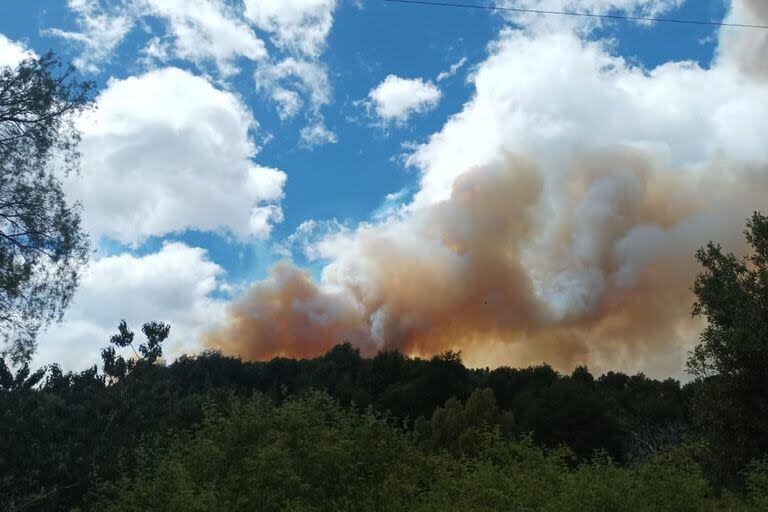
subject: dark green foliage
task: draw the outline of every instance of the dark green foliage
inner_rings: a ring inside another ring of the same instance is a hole
[[[119,379],[126,376],[138,364],[151,365],[158,361],[162,356],[162,349],[161,344],[168,336],[170,332],[170,326],[161,322],[148,322],[143,325],[142,330],[147,339],[147,344],[140,344],[138,353],[133,345],[135,334],[129,329],[125,320],[121,320],[118,327],[118,333],[110,337],[110,343],[120,348],[130,347],[137,359],[133,360],[126,360],[121,356],[117,355],[115,348],[110,346],[102,349],[101,354],[104,374],[114,379]]]
[[[694,403],[697,421],[713,448],[709,469],[715,479],[724,483],[740,482],[739,472],[752,460],[768,456],[768,217],[755,213],[747,223],[745,234],[751,250],[748,256],[739,258],[732,254],[724,254],[721,246],[711,243],[697,252],[696,257],[705,270],[696,278],[693,290],[698,298],[692,310],[694,315],[705,316],[708,322],[699,344],[691,355],[688,365],[690,372],[700,378]]]
[[[761,459],[751,462],[744,473],[749,504],[757,510],[768,510],[768,459]]]
[[[492,389],[486,388],[475,390],[464,405],[455,398],[449,399],[443,407],[437,407],[433,413],[429,422],[420,417],[415,424],[415,430],[421,439],[421,446],[429,451],[447,450],[452,454],[458,456],[473,456],[478,455],[485,435],[489,432],[493,432],[500,429],[509,434],[514,431],[514,416],[511,412],[502,413],[497,406]]]
[[[27,390],[31,389],[39,383],[45,376],[46,372],[46,368],[41,368],[34,372],[31,372],[29,365],[25,363],[17,372],[15,378],[10,369],[3,358],[0,357],[0,390],[4,390],[8,391],[15,390]]]
[[[168,337],[170,330],[170,326],[160,322],[150,322],[143,325],[142,330],[147,339],[147,344],[140,344],[139,351],[143,358],[150,363],[156,362],[162,355],[161,343]]]
[[[591,460],[596,450],[609,451],[619,462],[630,459],[644,462],[664,446],[659,446],[639,457],[632,456],[636,431],[686,420],[686,393],[676,382],[613,374],[589,383],[583,378],[564,377],[545,365],[526,369],[469,370],[455,353],[422,360],[389,351],[367,360],[349,345],[339,345],[324,356],[309,360],[278,359],[252,363],[210,352],[193,357],[183,357],[168,366],[159,364],[160,344],[167,335],[167,325],[147,323],[145,351],[132,351],[136,337],[124,322],[102,352],[102,372],[93,369],[80,373],[63,373],[56,365],[49,369],[45,380],[24,390],[0,391],[0,495],[14,496],[17,503],[24,497],[44,495],[35,510],[66,510],[83,504],[84,495],[93,490],[96,476],[106,482],[115,482],[143,456],[134,449],[145,440],[170,431],[181,433],[202,421],[205,403],[224,412],[230,409],[233,397],[247,397],[258,391],[277,404],[317,389],[325,390],[342,403],[364,412],[369,405],[379,412],[391,411],[392,422],[410,431],[415,419],[419,417],[411,443],[435,455],[445,450],[457,456],[480,456],[485,436],[498,430],[507,440],[531,435],[532,441],[554,448],[567,444],[577,460]],[[127,349],[133,358],[119,355]]]
[[[153,379],[153,375],[159,368],[154,364],[161,354],[160,344],[168,336],[169,326],[153,322],[145,324],[151,348],[145,357],[127,360],[116,354],[113,347],[102,350],[103,374],[99,374],[95,367],[80,373],[63,373],[57,365],[32,373],[26,364],[14,376],[0,358],[0,478],[0,497],[15,506],[34,503],[33,510],[67,510],[69,505],[77,503],[89,485],[90,472],[96,468],[109,477],[116,468],[116,454],[130,450],[144,433],[158,431],[169,426],[190,425],[201,418],[200,410],[202,399],[193,398],[192,413],[187,413],[191,406],[184,399],[168,404],[163,403],[175,396],[167,384]],[[133,337],[125,322],[121,322],[118,335],[110,340],[119,347],[124,347],[121,342]],[[181,423],[170,424],[168,417],[174,418]]]
[[[492,429],[477,437],[476,456],[457,458],[444,453],[424,453],[416,447],[413,437],[369,410],[359,413],[345,408],[324,393],[314,393],[277,405],[260,394],[247,399],[230,398],[214,412],[209,409],[203,422],[190,434],[175,435],[160,443],[148,443],[141,451],[138,464],[131,467],[115,482],[102,485],[84,509],[98,511],[243,511],[252,510],[275,511],[477,511],[517,510],[540,511],[696,511],[716,509],[690,449],[685,447],[659,455],[633,471],[616,465],[602,455],[575,467],[570,464],[567,450],[548,452],[537,447],[529,440],[507,441]],[[487,391],[474,395],[487,405]]]
[[[262,394],[241,400],[228,395],[213,409],[209,407],[205,418],[193,435],[174,436],[158,451],[146,450],[138,458],[138,467],[129,469],[119,481],[102,487],[93,510],[197,510],[244,511],[256,509],[266,511],[295,510],[401,510],[414,500],[417,491],[429,476],[422,473],[425,457],[414,450],[408,436],[370,411],[358,414],[347,411],[326,394],[315,393],[301,398],[291,399],[279,407]]]
[[[79,133],[74,124],[77,115],[92,103],[92,83],[77,81],[71,68],[61,71],[59,63],[50,53],[40,58],[25,61],[14,68],[0,68],[0,343],[13,362],[20,363],[28,360],[35,348],[35,338],[40,328],[52,321],[58,320],[71,300],[88,253],[88,240],[80,225],[79,206],[67,204],[59,178],[61,174],[77,169]]]
[[[118,325],[118,333],[114,335],[110,338],[110,343],[121,348],[131,346],[134,338],[134,333],[130,331],[124,318]]]

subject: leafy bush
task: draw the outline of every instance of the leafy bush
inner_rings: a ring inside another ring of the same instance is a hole
[[[715,506],[708,496],[708,487],[695,460],[696,449],[684,446],[658,455],[635,470],[615,465],[607,455],[597,455],[592,461],[576,466],[570,449],[544,450],[527,438],[511,441],[497,431],[487,430],[477,436],[477,455],[457,458],[446,451],[424,452],[417,448],[415,436],[393,425],[391,421],[369,409],[360,413],[343,406],[325,393],[315,392],[276,405],[260,393],[244,400],[231,395],[224,405],[206,407],[206,417],[195,431],[171,436],[163,443],[149,443],[143,447],[136,466],[115,483],[104,483],[91,501],[90,511],[235,511],[244,510],[285,511],[381,511],[410,510],[426,512],[439,510],[484,511],[507,510],[556,511],[624,510],[629,511],[700,511]]]

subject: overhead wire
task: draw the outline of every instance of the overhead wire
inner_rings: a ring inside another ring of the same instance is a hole
[[[613,14],[600,14],[584,12],[551,10],[511,7],[486,4],[474,4],[455,2],[424,0],[384,0],[385,2],[437,7],[449,7],[520,13],[577,17],[597,18],[628,21],[686,24],[725,27],[757,29],[768,29],[768,25],[731,23],[702,20],[637,16]]]

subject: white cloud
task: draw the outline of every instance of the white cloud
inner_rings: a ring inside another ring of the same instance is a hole
[[[687,0],[495,0],[497,5],[505,7],[538,10],[575,12],[593,14],[608,14],[619,10],[628,15],[642,17],[655,17],[682,5]],[[558,16],[508,11],[501,13],[504,17],[530,31],[539,33],[551,31],[575,30],[584,33],[596,27],[611,23],[611,20],[592,17]],[[637,22],[647,25],[647,22]]]
[[[653,150],[673,165],[700,165],[722,154],[739,163],[766,161],[768,148],[759,137],[768,114],[768,104],[765,88],[725,66],[704,69],[691,62],[670,62],[650,71],[635,67],[610,52],[610,46],[598,41],[584,41],[570,32],[550,33],[532,36],[523,31],[505,30],[493,46],[491,56],[478,67],[472,79],[476,90],[474,98],[437,133],[411,155],[409,163],[423,170],[421,189],[416,196],[416,203],[430,203],[448,197],[454,179],[467,169],[492,162],[505,152],[533,154],[556,169],[575,150],[592,150],[618,144]]]
[[[656,15],[683,4],[685,0],[498,0],[497,4],[505,6],[532,9],[547,9],[555,11],[585,12],[589,13],[602,14],[615,10],[620,10],[628,13],[639,14]]]
[[[82,45],[83,49],[81,55],[73,61],[77,67],[90,72],[96,72],[102,62],[109,61],[117,47],[123,40],[134,25],[135,21],[134,17],[127,8],[117,7],[114,11],[106,12],[101,8],[98,0],[68,0],[68,7],[78,15],[77,22],[80,28],[79,32],[71,31],[66,31],[56,28],[46,29],[44,33]]]
[[[274,43],[278,46],[293,53],[300,53],[316,59],[325,48],[326,39],[331,29],[333,22],[332,14],[337,4],[337,0],[245,0],[245,15],[254,25],[272,34]]]
[[[221,0],[142,0],[141,5],[145,14],[165,19],[170,33],[174,39],[174,50],[177,57],[199,63],[208,60],[214,60],[223,74],[234,74],[238,70],[232,62],[236,57],[243,57],[255,61],[265,58],[267,53],[264,43],[241,18],[241,12]]]
[[[67,369],[81,369],[99,361],[101,348],[107,346],[109,338],[114,333],[120,320],[124,318],[135,332],[138,340],[144,340],[140,330],[144,322],[155,320],[171,324],[171,335],[164,345],[164,356],[169,359],[201,349],[200,336],[203,331],[216,325],[224,318],[226,302],[210,295],[222,286],[223,269],[209,259],[205,250],[178,243],[167,243],[157,252],[138,257],[126,254],[105,257],[91,263],[62,324],[54,324],[39,338],[39,350],[34,359],[36,366],[57,362]]]
[[[57,28],[48,29],[46,33],[66,39],[84,48],[75,64],[95,73],[103,62],[108,61],[132,29],[139,26],[148,37],[138,62],[149,69],[166,64],[172,59],[186,60],[201,67],[209,63],[215,64],[220,76],[226,78],[239,72],[245,60],[255,64],[256,89],[275,104],[282,121],[296,117],[306,106],[308,119],[315,119],[320,109],[331,102],[331,87],[327,69],[319,60],[326,46],[327,38],[332,26],[337,0],[256,0],[248,2],[224,0],[68,0],[69,8],[77,14],[78,31],[67,31]],[[257,30],[275,46],[271,57]],[[155,32],[148,20],[160,20],[165,30]]]
[[[236,95],[216,89],[206,80],[175,68],[166,68],[123,80],[112,80],[97,100],[97,110],[82,123],[83,172],[65,182],[69,194],[84,203],[85,226],[96,238],[105,235],[125,243],[136,244],[150,236],[191,229],[206,230],[228,229],[240,238],[268,236],[271,223],[282,219],[278,203],[282,196],[286,175],[279,170],[258,165],[251,161],[257,151],[249,135],[257,126],[248,109]]]
[[[35,53],[28,49],[21,43],[13,41],[2,34],[0,34],[0,68],[5,67],[14,67],[23,60],[27,58],[34,57]]]
[[[431,82],[426,82],[422,79],[408,79],[389,74],[378,86],[371,90],[365,103],[368,109],[384,123],[396,122],[403,125],[412,115],[424,113],[435,108],[440,100],[442,95],[441,91]]]
[[[277,254],[286,257],[293,257],[296,251],[299,251],[306,259],[311,261],[316,260],[322,257],[323,251],[322,246],[325,241],[349,232],[348,228],[336,219],[328,220],[319,220],[311,219],[301,223],[294,232],[279,243],[274,244],[274,249]]]
[[[458,71],[464,66],[467,61],[466,56],[455,63],[451,65],[449,69],[440,73],[439,74],[436,79],[437,83],[451,77],[455,76]]]
[[[333,13],[337,5],[337,0],[245,0],[245,16],[257,27],[269,33],[271,42],[288,56],[263,62],[257,66],[254,76],[257,90],[263,92],[275,102],[282,121],[295,117],[307,103],[309,120],[317,118],[321,108],[331,102],[332,91],[327,69],[319,60],[326,46],[327,38],[333,23]],[[307,147],[312,147],[318,144],[336,142],[336,135],[324,128],[323,124],[315,121],[312,125],[303,129],[301,135]]]
[[[283,88],[279,86],[275,86],[272,91],[272,100],[276,103],[278,110],[278,114],[281,120],[285,121],[294,117],[298,114],[303,104],[303,102],[300,96],[297,92]]]
[[[319,145],[338,142],[337,135],[325,126],[320,109],[331,102],[332,93],[327,70],[324,65],[316,61],[289,57],[279,62],[266,62],[256,67],[254,78],[257,90],[268,95],[276,105],[279,117],[283,121],[291,119],[298,115],[305,104],[304,96],[309,102],[308,116],[310,124],[301,129],[299,134],[304,148],[311,149]]]
[[[298,93],[308,96],[312,112],[317,113],[321,107],[328,104],[331,100],[331,88],[325,66],[315,61],[297,59],[290,57],[276,63],[267,62],[257,67],[254,76],[257,90],[267,92],[278,103],[280,116],[287,119],[294,116],[299,111],[301,98]]]
[[[132,28],[141,18],[154,17],[163,20],[167,26],[168,45],[161,52],[156,38],[151,39],[146,52],[148,56],[167,57],[169,47],[174,56],[200,64],[212,60],[223,74],[233,74],[238,70],[232,61],[240,57],[258,61],[268,56],[264,43],[241,17],[242,13],[222,0],[125,0],[104,5],[98,0],[68,0],[69,8],[78,15],[79,31],[65,31],[55,28],[47,30],[49,34],[82,44],[85,49],[75,64],[88,70],[97,71],[100,63],[107,61]]]
[[[282,222],[284,218],[283,212],[281,207],[277,205],[268,205],[264,206],[256,207],[251,210],[249,226],[252,232],[261,238],[269,238],[274,224]]]
[[[326,127],[323,120],[316,120],[316,121],[300,130],[300,136],[304,145],[310,149],[320,145],[329,144],[334,144],[338,142],[337,135]]]

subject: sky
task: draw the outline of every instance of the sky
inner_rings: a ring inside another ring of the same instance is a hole
[[[524,365],[547,361],[564,370],[585,362],[597,370],[617,368],[657,375],[679,375],[701,324],[690,317],[694,249],[713,238],[738,251],[745,217],[768,199],[768,147],[763,138],[768,120],[768,30],[634,22],[402,4],[373,0],[8,0],[0,4],[0,66],[50,49],[99,86],[95,110],[77,121],[82,134],[82,173],[63,179],[69,198],[82,204],[84,223],[96,250],[64,322],[50,326],[39,340],[36,365],[56,362],[74,370],[94,363],[122,317],[137,330],[144,321],[166,321],[173,326],[166,357],[213,348],[255,360],[281,355],[314,356],[340,341],[351,341],[365,354],[392,348],[419,355],[459,349],[473,366]],[[497,6],[767,24],[768,6],[759,0],[498,0]]]

